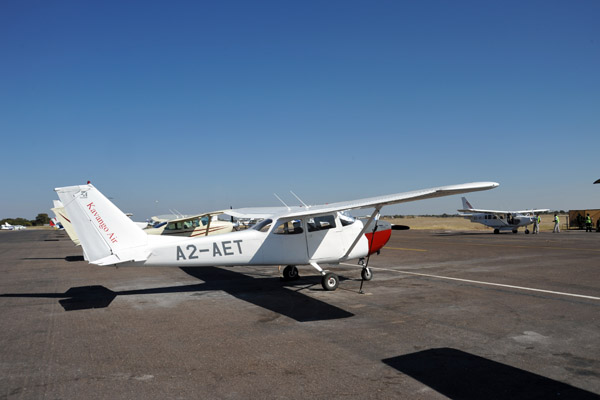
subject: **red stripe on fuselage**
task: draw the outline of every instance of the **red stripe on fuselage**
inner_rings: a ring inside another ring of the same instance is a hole
[[[385,245],[389,240],[391,236],[391,229],[387,229],[378,231],[374,233],[366,233],[365,235],[368,241],[369,245],[369,254],[375,253],[385,246]],[[374,234],[374,239],[373,237]]]

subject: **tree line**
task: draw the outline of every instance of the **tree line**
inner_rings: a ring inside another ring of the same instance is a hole
[[[50,217],[45,213],[39,213],[34,220],[29,220],[21,217],[13,218],[7,218],[0,220],[0,225],[1,225],[7,222],[12,225],[35,226],[41,226],[48,225],[50,221]]]

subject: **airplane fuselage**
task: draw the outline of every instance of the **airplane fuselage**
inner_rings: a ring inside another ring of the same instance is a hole
[[[520,227],[526,226],[532,224],[537,217],[533,215],[515,213],[513,214],[503,214],[481,213],[476,213],[464,217],[475,223],[480,223],[486,226],[499,230],[499,231],[506,230],[514,231]]]
[[[247,265],[303,265],[313,263],[337,263],[344,260],[365,257],[369,254],[379,251],[389,240],[391,233],[391,225],[384,221],[379,221],[377,231],[373,234],[372,227],[359,238],[358,242],[350,252],[345,254],[365,225],[362,220],[355,220],[352,224],[344,225],[336,214],[321,218],[321,226],[315,229],[315,218],[297,219],[293,221],[279,220],[269,223],[270,220],[263,221],[263,225],[246,230],[218,235],[163,241],[164,237],[148,235],[148,247],[151,254],[145,262],[131,264],[150,266],[224,266]]]

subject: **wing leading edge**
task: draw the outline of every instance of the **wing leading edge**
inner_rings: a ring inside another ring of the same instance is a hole
[[[334,212],[356,209],[373,208],[379,209],[384,206],[394,204],[452,195],[492,189],[500,185],[495,182],[476,182],[462,184],[445,186],[387,195],[379,196],[356,200],[340,202],[323,205],[318,205],[306,207],[277,207],[245,208],[229,210],[224,210],[224,213],[237,217],[272,218],[291,218],[333,213]]]

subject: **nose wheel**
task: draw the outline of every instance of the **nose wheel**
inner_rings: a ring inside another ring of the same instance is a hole
[[[361,276],[364,281],[369,281],[373,278],[373,274],[370,268],[366,267],[362,267],[364,268],[361,271]]]

